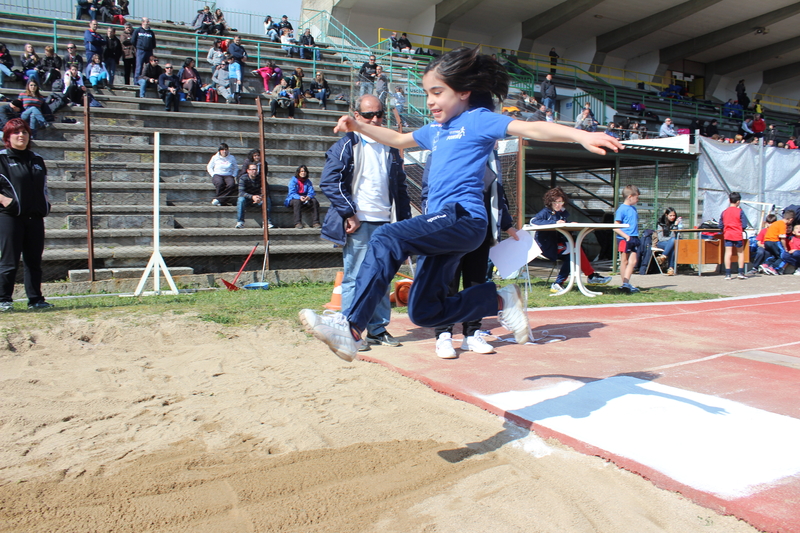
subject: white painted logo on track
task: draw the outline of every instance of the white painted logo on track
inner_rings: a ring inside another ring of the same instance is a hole
[[[800,473],[800,454],[797,450],[800,439],[800,420],[747,406],[741,403],[626,376],[618,376],[592,382],[564,381],[543,389],[524,391],[511,391],[478,397],[490,404],[528,420],[656,470],[685,485],[728,499],[735,499],[759,492],[763,486]]]

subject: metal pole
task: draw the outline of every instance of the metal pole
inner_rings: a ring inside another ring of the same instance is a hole
[[[154,257],[160,257],[160,207],[159,203],[160,189],[159,185],[160,163],[160,132],[154,132],[154,171],[153,178],[154,182],[153,191],[153,219],[153,223],[154,235],[153,239],[154,249]],[[160,265],[157,260],[154,264],[154,294],[160,294],[160,274],[159,269]]]
[[[261,153],[261,161],[260,172],[262,196],[262,204],[261,208],[263,221],[262,224],[265,257],[263,270],[269,270],[269,234],[268,211],[268,196],[269,198],[268,184],[266,178],[266,160],[265,147],[264,124],[264,117],[262,103],[260,96],[256,96],[256,101],[259,124],[259,149]]]
[[[88,259],[88,263],[89,277],[90,281],[94,281],[94,253],[93,230],[92,199],[91,149],[90,110],[88,92],[85,92],[83,97],[84,117],[84,133],[85,141],[84,145],[85,161],[85,190],[86,212]]]

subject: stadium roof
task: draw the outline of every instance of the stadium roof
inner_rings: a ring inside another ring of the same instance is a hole
[[[405,30],[412,33],[473,41],[504,48],[546,54],[552,46],[565,58],[661,75],[666,69],[694,74],[727,86],[745,77],[749,93],[777,91],[788,98],[800,99],[800,8],[800,2],[795,0],[771,0],[764,2],[749,0],[540,0],[525,2],[514,0],[409,0],[390,2],[383,0],[316,0],[317,4],[332,4],[332,14],[369,43],[375,43],[379,27]],[[310,6],[315,0],[304,0],[304,7]]]

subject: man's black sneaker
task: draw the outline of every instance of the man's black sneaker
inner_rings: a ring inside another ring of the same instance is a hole
[[[371,345],[384,345],[388,346],[395,347],[401,346],[401,343],[395,339],[392,335],[387,332],[382,333],[377,335],[366,335],[366,342]]]
[[[33,310],[43,310],[50,309],[54,307],[54,305],[49,303],[45,301],[40,301],[33,304],[28,304],[28,309]]]

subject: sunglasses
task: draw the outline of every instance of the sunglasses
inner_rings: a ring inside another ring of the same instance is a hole
[[[170,69],[174,69],[173,68],[172,66],[168,66],[164,68],[168,70]]]
[[[384,117],[384,112],[382,111],[379,111],[375,112],[360,112],[359,115],[368,120],[370,120],[376,117],[380,119]]]

